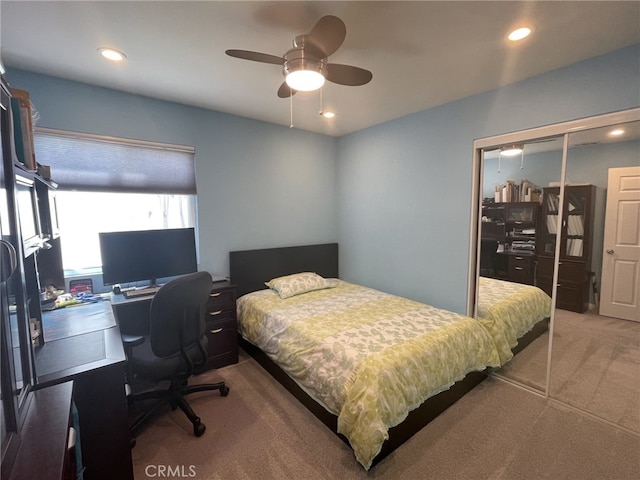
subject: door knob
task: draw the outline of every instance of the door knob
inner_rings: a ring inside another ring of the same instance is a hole
[[[606,252],[608,254],[613,254],[614,252],[614,250],[612,249],[607,249]]]

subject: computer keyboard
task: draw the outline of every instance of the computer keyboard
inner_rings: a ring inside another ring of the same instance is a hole
[[[154,295],[161,287],[149,287],[145,288],[131,290],[127,290],[122,293],[126,299],[135,298],[139,297],[144,296]]]

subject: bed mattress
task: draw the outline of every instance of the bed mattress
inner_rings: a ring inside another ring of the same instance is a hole
[[[250,293],[239,298],[237,303],[239,331],[245,339],[262,350],[309,393],[338,418],[338,431],[349,440],[357,459],[367,470],[388,436],[388,429],[402,422],[410,411],[416,408],[429,397],[447,389],[469,372],[499,366],[500,358],[491,335],[475,319],[392,295],[335,279],[335,287],[282,299],[270,289]]]
[[[538,287],[484,277],[479,278],[479,292],[477,306],[477,316],[479,321],[491,334],[496,344],[502,365],[513,357],[512,349],[518,344],[518,339],[531,330],[535,324],[549,316],[551,308],[551,298],[542,290]]]

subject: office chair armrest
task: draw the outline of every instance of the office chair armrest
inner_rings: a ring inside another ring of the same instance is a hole
[[[137,335],[121,334],[122,341],[126,349],[127,348],[132,348],[140,345],[145,342],[145,337],[143,336]]]

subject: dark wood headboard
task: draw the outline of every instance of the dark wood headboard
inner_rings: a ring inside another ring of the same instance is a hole
[[[326,278],[338,278],[338,243],[274,248],[254,250],[231,251],[229,255],[230,265],[230,281],[237,286],[237,297],[250,292],[266,288],[265,283],[273,278],[306,271],[313,272]]]

